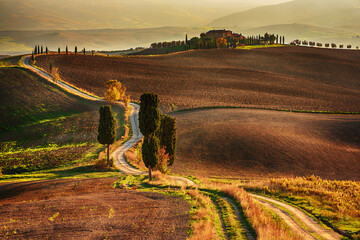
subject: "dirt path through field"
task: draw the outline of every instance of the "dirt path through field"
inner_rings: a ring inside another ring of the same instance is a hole
[[[133,132],[131,139],[121,145],[112,155],[115,159],[115,165],[122,173],[136,175],[148,174],[135,168],[128,164],[124,156],[124,153],[134,146],[137,142],[141,140],[143,136],[142,135],[139,128],[139,120],[138,122],[140,106],[135,103],[130,103],[132,110],[130,116],[131,127]],[[38,68],[33,67],[30,63],[30,56],[25,56],[22,60],[22,64],[27,68],[38,75],[51,82],[59,86],[69,92],[76,95],[86,99],[91,100],[105,102],[103,99],[90,95],[79,90],[62,81],[55,82],[51,76],[44,71]],[[171,176],[169,177],[180,185],[195,186],[195,183],[189,179],[177,176]]]
[[[318,235],[325,239],[334,240],[340,239],[340,235],[330,230],[326,230],[319,226],[316,222],[301,211],[291,206],[273,199],[252,194],[253,197],[258,199],[263,204],[274,210],[292,229],[295,232],[307,239],[316,239],[306,231],[287,213],[278,208],[276,204],[286,209],[296,216],[300,221]],[[118,148],[114,153],[116,167],[122,172],[128,174],[137,175],[146,174],[146,172],[141,171],[133,167],[127,163],[124,157],[124,153],[138,142],[142,137],[139,128],[138,116],[140,106],[131,102],[132,110],[130,117],[131,126],[133,131],[133,135],[131,139]],[[104,101],[101,99],[82,92],[70,86],[64,82],[58,81],[55,84],[74,94],[87,99],[98,101]],[[30,56],[28,56],[23,58],[23,62],[24,66],[54,84],[54,82],[51,76],[39,69],[31,66],[29,62]],[[170,178],[179,183],[190,186],[195,186],[196,184],[192,181],[182,177],[174,176],[170,176]]]
[[[258,200],[263,205],[270,208],[284,220],[294,232],[295,232],[306,239],[318,239],[314,237],[309,233],[314,233],[320,236],[325,239],[330,240],[337,240],[341,238],[340,235],[331,230],[327,230],[323,228],[310,217],[305,214],[305,213],[294,207],[279,201],[267,197],[261,196],[255,194],[251,194],[251,196]],[[288,211],[292,214],[308,228],[311,229],[307,231],[301,226],[295,220],[287,211]],[[282,208],[287,209],[285,211],[280,208]]]

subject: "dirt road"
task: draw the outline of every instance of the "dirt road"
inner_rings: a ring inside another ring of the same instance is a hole
[[[279,201],[275,200],[271,198],[258,195],[252,193],[251,196],[258,200],[262,204],[267,207],[271,209],[282,218],[291,229],[296,233],[301,236],[305,239],[318,239],[317,235],[328,240],[337,240],[341,238],[341,236],[333,231],[329,230],[323,228],[310,217],[303,212],[298,209],[294,207]],[[298,222],[300,222],[306,226],[301,226]],[[293,217],[295,215],[296,219]]]

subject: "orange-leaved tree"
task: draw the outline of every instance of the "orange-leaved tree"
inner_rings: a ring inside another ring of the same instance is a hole
[[[104,95],[106,101],[113,103],[120,100],[125,100],[127,99],[125,95],[126,89],[126,87],[121,84],[122,83],[117,80],[108,80],[105,84],[106,89],[107,89]]]

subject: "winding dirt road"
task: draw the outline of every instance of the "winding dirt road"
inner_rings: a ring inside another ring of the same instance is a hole
[[[319,236],[324,239],[333,240],[337,240],[341,238],[341,236],[333,231],[324,229],[311,218],[298,209],[282,202],[269,198],[253,194],[251,194],[255,199],[265,206],[271,209],[281,217],[289,226],[293,231],[301,236],[305,239],[318,239],[312,235]],[[140,131],[138,117],[140,106],[134,103],[131,103],[132,109],[130,116],[130,120],[133,133],[131,139],[126,142],[113,152],[112,156],[115,158],[115,165],[121,172],[125,174],[140,175],[147,174],[147,173],[137,169],[128,164],[125,159],[124,153],[136,144],[143,137]],[[55,82],[51,76],[42,70],[31,66],[30,61],[30,55],[23,58],[22,62],[24,66],[33,72],[47,80],[76,95],[89,100],[100,101],[104,101],[104,100],[94,96],[89,95],[74,88],[62,81]],[[170,178],[179,183],[189,186],[195,186],[196,184],[190,180],[182,177],[174,176],[170,176]],[[252,239],[251,233],[246,232],[247,238]],[[296,216],[296,220],[290,215]],[[305,229],[301,225],[306,225]],[[302,224],[300,225],[298,222],[299,220]],[[286,211],[282,210],[286,208]],[[231,205],[232,203],[228,201]]]
[[[135,103],[130,103],[132,110],[130,114],[130,120],[131,126],[133,133],[131,139],[124,143],[112,153],[112,157],[114,157],[115,161],[115,165],[121,172],[125,174],[140,175],[147,174],[147,173],[137,169],[128,164],[124,156],[125,152],[127,151],[143,138],[143,136],[140,131],[139,126],[139,114],[140,106]],[[25,56],[22,60],[22,64],[28,69],[52,83],[57,85],[67,91],[73,94],[86,99],[96,101],[105,102],[104,100],[98,97],[90,95],[79,90],[71,86],[63,81],[56,81],[47,73],[41,69],[33,67],[30,63],[30,56]],[[185,178],[177,176],[168,176],[173,180],[180,185],[195,186],[195,184],[192,180]]]

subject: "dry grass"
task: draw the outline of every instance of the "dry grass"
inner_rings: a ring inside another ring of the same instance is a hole
[[[141,141],[131,148],[126,152],[125,153],[125,157],[127,162],[143,171],[147,171],[147,168],[144,163],[142,157],[141,149],[142,143],[142,139]]]
[[[221,191],[236,199],[240,203],[247,218],[252,225],[257,235],[259,240],[300,240],[301,238],[292,234],[285,228],[281,222],[275,220],[271,213],[259,204],[254,201],[243,189],[237,187],[231,186],[226,186],[221,188]]]
[[[270,190],[290,193],[296,196],[312,196],[321,201],[318,205],[322,205],[326,204],[329,208],[322,211],[321,215],[329,215],[329,213],[338,215],[340,218],[346,215],[360,219],[360,182],[346,181],[334,181],[321,179],[320,177],[310,176],[312,177],[283,178],[275,179],[271,179],[269,187]]]
[[[206,196],[202,194],[197,190],[189,190],[188,193],[191,197],[195,204],[197,208],[193,215],[193,222],[191,226],[192,234],[189,240],[207,240],[220,239],[217,233],[215,226],[216,218],[215,213],[213,207],[212,209],[213,204],[210,197]]]
[[[162,107],[165,111],[170,109],[170,104],[176,105],[179,109],[209,106],[241,106],[286,109],[359,112],[360,86],[357,80],[360,73],[360,64],[358,60],[360,52],[356,51],[334,51],[326,49],[285,47],[277,48],[255,49],[251,51],[230,49],[193,51],[169,56],[145,57],[118,57],[49,55],[37,57],[38,65],[48,70],[50,63],[59,68],[61,77],[72,84],[102,96],[104,82],[110,79],[119,79],[126,87],[128,92],[136,101],[142,93],[152,91],[158,93],[162,102]]]
[[[240,184],[245,188],[250,189],[278,198],[296,205],[310,213],[317,218],[330,225],[353,236],[354,238],[359,237],[360,217],[360,183],[353,181],[342,181],[321,179],[320,177],[311,176],[309,177],[283,178],[274,178],[272,179],[252,181]]]

